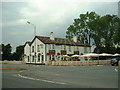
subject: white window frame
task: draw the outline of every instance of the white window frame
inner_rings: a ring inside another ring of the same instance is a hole
[[[34,46],[32,46],[32,52],[34,52]]]
[[[40,45],[37,45],[37,52],[40,52]]]

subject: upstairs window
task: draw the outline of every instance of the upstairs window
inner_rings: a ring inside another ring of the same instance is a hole
[[[61,50],[64,50],[64,45],[61,45]]]
[[[62,44],[61,46],[61,51],[62,49]]]
[[[34,52],[34,46],[32,46],[32,52]]]
[[[76,50],[76,46],[74,46],[74,52]]]
[[[79,46],[77,46],[77,50],[79,50]]]
[[[84,47],[84,53],[87,53],[87,47]]]
[[[66,55],[67,53],[67,51],[65,50],[61,50],[61,55]]]
[[[40,45],[37,45],[37,52],[40,52]]]
[[[64,45],[64,50],[66,50],[66,45]]]
[[[55,45],[53,43],[52,47],[53,51],[55,49]]]
[[[51,44],[49,44],[49,49],[51,49]]]
[[[69,50],[71,53],[71,46],[69,46]]]
[[[40,44],[41,48],[43,48],[43,44]]]

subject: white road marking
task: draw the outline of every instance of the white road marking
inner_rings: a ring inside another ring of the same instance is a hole
[[[54,75],[59,76],[61,74],[56,74]]]
[[[115,69],[116,72],[119,70]]]
[[[18,72],[22,72],[24,71],[20,71]]]
[[[38,79],[29,77],[23,76],[19,74],[13,76],[18,76],[22,78],[32,80],[36,80],[45,82],[52,83],[62,84],[65,85],[66,83],[61,82],[57,82],[46,80]]]
[[[104,66],[102,65],[96,65],[99,66]]]

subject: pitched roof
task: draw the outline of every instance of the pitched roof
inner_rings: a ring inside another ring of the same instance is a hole
[[[31,42],[25,42],[28,43],[30,46],[31,44]]]
[[[63,38],[55,38],[55,40],[51,40],[50,37],[38,36],[35,37],[37,38],[45,44],[50,44],[63,45],[73,45],[80,46],[84,46],[84,44],[83,44],[80,42],[75,42],[72,40],[67,39]],[[89,46],[91,45],[85,45],[86,46],[90,47]]]
[[[32,42],[27,41],[24,46],[24,48],[27,43],[29,46],[30,46]]]

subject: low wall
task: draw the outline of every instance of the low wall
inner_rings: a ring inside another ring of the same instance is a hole
[[[60,66],[85,66],[98,65],[110,65],[111,60],[95,60],[93,61],[51,61],[46,63],[46,65]]]
[[[25,64],[25,62],[23,61],[0,61],[0,64]]]
[[[46,62],[45,66],[46,65],[59,66],[85,66],[98,65],[110,65],[111,60],[94,60],[90,61],[52,61]],[[0,64],[27,64],[23,61],[0,61]]]

